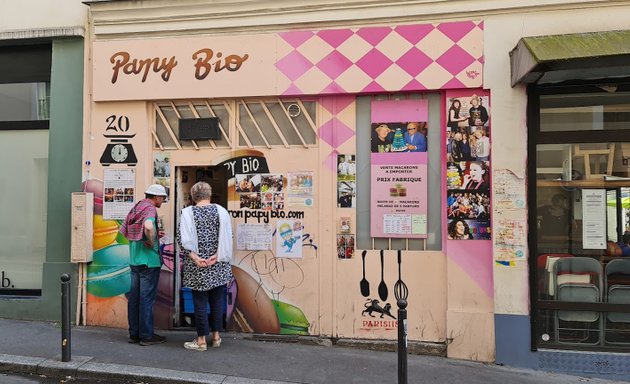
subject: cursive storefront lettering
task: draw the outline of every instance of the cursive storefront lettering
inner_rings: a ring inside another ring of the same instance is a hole
[[[174,69],[179,64],[175,56],[167,57],[157,57],[140,59],[134,58],[126,51],[119,51],[111,56],[110,61],[113,65],[112,69],[113,71],[111,81],[114,85],[123,75],[141,75],[141,81],[144,83],[151,73],[159,74],[165,82],[169,81]],[[216,73],[225,70],[232,72],[238,71],[246,60],[249,58],[249,54],[239,55],[235,54],[225,55],[221,52],[216,52],[208,48],[201,48],[192,55],[194,62],[196,80],[203,80],[211,73]]]
[[[150,72],[161,73],[161,76],[164,81],[168,81],[171,75],[173,69],[178,63],[175,58],[175,56],[170,57],[170,59],[157,57],[144,59],[131,58],[130,53],[123,51],[113,54],[110,60],[113,65],[112,85],[117,82],[120,72],[127,75],[135,75],[142,74],[142,82],[145,82]]]
[[[223,57],[223,52],[217,52],[215,56],[213,49],[205,48],[199,50],[192,55],[193,60],[197,60],[195,64],[195,75],[196,79],[201,80],[205,79],[212,71],[219,72],[225,69],[232,72],[237,71],[249,57],[248,53],[242,56],[233,54]]]

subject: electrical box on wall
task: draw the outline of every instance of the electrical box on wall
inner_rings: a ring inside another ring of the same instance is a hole
[[[71,199],[71,262],[81,263],[92,261],[93,217],[93,193],[87,192],[73,192]]]

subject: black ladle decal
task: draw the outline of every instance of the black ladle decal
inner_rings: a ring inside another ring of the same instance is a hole
[[[362,253],[363,274],[363,278],[360,282],[360,289],[361,293],[364,297],[368,297],[369,295],[370,290],[369,285],[369,281],[366,280],[365,275],[365,259],[367,252],[365,249]]]
[[[384,303],[387,299],[388,295],[388,291],[386,283],[384,281],[384,251],[382,250],[380,251],[381,271],[381,281],[379,284],[378,289],[378,293],[380,298]]]

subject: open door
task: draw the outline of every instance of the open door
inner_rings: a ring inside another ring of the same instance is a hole
[[[228,195],[228,183],[227,174],[224,166],[208,166],[200,165],[198,166],[188,166],[176,167],[175,192],[175,237],[176,235],[182,210],[193,203],[190,194],[191,187],[196,183],[202,181],[207,182],[212,187],[212,194],[211,201],[222,206],[227,209]],[[174,315],[174,327],[188,327],[193,325],[194,319],[194,313],[192,309],[192,299],[187,297],[183,297],[182,292],[181,280],[182,274],[182,257],[177,246],[175,247],[174,268],[174,304],[175,308]]]

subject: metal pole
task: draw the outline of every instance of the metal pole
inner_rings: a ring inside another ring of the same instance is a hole
[[[64,272],[61,276],[62,285],[61,283],[61,305],[62,339],[62,362],[69,362],[71,359],[71,352],[70,311],[71,307],[70,286],[70,275]]]
[[[396,302],[399,308],[398,311],[398,384],[407,384],[407,309],[406,311],[407,303],[406,299],[400,299]]]

